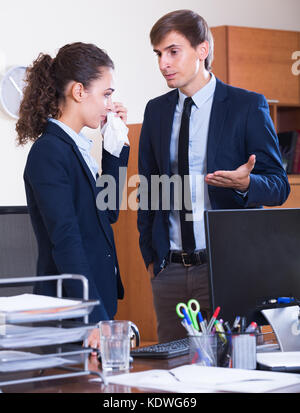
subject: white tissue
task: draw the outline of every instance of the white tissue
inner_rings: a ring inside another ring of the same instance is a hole
[[[128,129],[120,117],[116,116],[115,112],[108,112],[107,117],[107,121],[100,132],[103,134],[104,142],[104,149],[114,156],[119,157],[123,147],[125,143],[129,145],[128,134]]]

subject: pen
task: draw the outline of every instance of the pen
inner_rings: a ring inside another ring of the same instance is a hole
[[[209,323],[207,328],[207,332],[210,333],[215,321],[216,321],[217,318],[220,311],[220,307],[217,307]]]
[[[204,360],[206,364],[205,365],[209,366],[213,364],[213,360],[207,352],[203,347],[199,341],[199,336],[201,336],[201,333],[200,333],[193,327],[192,322],[190,318],[184,308],[183,307],[182,312],[184,316],[184,320],[181,323],[186,329],[192,340],[196,348],[197,353],[200,359],[200,360]]]
[[[201,312],[199,310],[198,314],[199,324],[203,333],[205,334],[206,332],[206,328],[205,323],[202,316]]]
[[[247,327],[246,332],[249,333],[253,332],[255,331],[257,327],[257,323],[255,322],[251,322],[251,324]]]
[[[292,297],[280,297],[277,299],[277,303],[280,304],[286,303],[287,304],[292,303],[296,300]]]
[[[185,328],[188,334],[188,335],[193,336],[193,331],[191,329],[191,325],[188,324],[187,319],[186,321],[185,319],[181,321],[182,326]]]
[[[245,332],[246,328],[246,317],[241,317],[240,324],[240,332],[243,333]]]
[[[183,307],[182,312],[184,315],[184,319],[181,323],[187,331],[189,335],[193,336],[193,332],[191,326],[192,323],[187,313]]]
[[[240,316],[237,316],[234,321],[232,329],[232,332],[238,332],[239,328]]]
[[[227,341],[224,329],[222,325],[222,323],[217,320],[216,320],[214,324],[215,327],[217,332],[219,333],[219,336],[223,342],[224,343],[228,342]]]
[[[227,320],[226,322],[224,322],[225,331],[226,331],[228,339],[226,348],[225,348],[223,357],[222,362],[223,360],[223,364],[220,365],[223,367],[232,367],[232,362],[231,353],[232,347],[231,349],[232,339],[232,332],[229,324]]]
[[[184,318],[189,326],[190,325],[192,324],[189,316],[184,308],[182,308],[182,312],[184,316]]]
[[[184,319],[187,325],[187,328],[186,328],[189,334],[193,336],[199,335],[200,333],[194,328],[191,320],[184,308],[183,307],[182,311],[184,315]]]
[[[191,339],[195,346],[196,350],[196,352],[193,358],[192,362],[196,362],[196,354],[197,354],[200,360],[204,360],[207,366],[210,366],[212,363],[211,359],[205,350],[202,347],[200,342],[199,344],[197,337],[194,336],[198,335],[199,337],[200,333],[192,326],[192,323],[188,316],[186,316],[188,317],[181,321],[181,323],[185,328],[190,336]]]
[[[295,298],[291,297],[280,297],[276,298],[271,298],[264,301],[263,302],[262,304],[265,305],[284,304],[288,304],[293,303],[295,302]]]
[[[224,324],[224,326],[228,334],[231,334],[231,331],[230,326],[227,320]]]

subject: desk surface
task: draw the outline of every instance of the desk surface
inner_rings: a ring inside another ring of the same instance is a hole
[[[42,381],[38,382],[13,385],[2,387],[3,393],[124,393],[128,392],[133,393],[153,393],[157,392],[161,393],[163,391],[137,388],[120,385],[110,384],[105,386],[99,382],[93,383],[88,380],[98,377],[95,375],[88,375],[86,376]],[[134,359],[130,371],[135,372],[143,371],[153,369],[171,369],[188,363],[188,355],[175,358],[164,360]],[[89,371],[101,371],[101,366],[96,357],[91,357],[89,361]],[[50,369],[45,371],[45,375],[64,373],[67,371],[61,370]]]
[[[98,378],[98,376],[92,374],[83,376],[40,381],[15,385],[5,386],[1,387],[3,393],[76,393],[112,394],[117,393],[167,393],[158,389],[146,389],[137,387],[133,387],[115,384],[109,384],[105,386],[100,382],[89,382],[90,379]],[[189,355],[164,360],[154,359],[144,359],[138,358],[133,361],[130,371],[137,372],[155,369],[172,369],[189,363]],[[28,377],[38,377],[69,373],[63,369],[57,369],[47,369],[41,375],[37,372],[25,374]],[[97,357],[94,356],[89,358],[89,363],[88,367],[90,371],[101,372],[101,365],[98,361]],[[286,390],[288,392],[295,392],[300,393],[300,387],[298,384],[295,389]]]
[[[95,375],[86,375],[86,376],[48,380],[22,384],[6,386],[1,388],[2,392],[7,394],[12,393],[25,394],[40,393],[47,394],[51,393],[70,394],[105,394],[136,393],[168,393],[158,389],[147,389],[114,384],[109,384],[105,386],[100,382],[90,382],[89,380],[98,377]],[[130,371],[135,372],[144,371],[152,369],[171,369],[188,363],[188,356],[182,356],[176,358],[164,360],[135,359],[133,363]],[[89,360],[89,371],[100,371],[101,366],[95,356]],[[296,393],[300,393],[300,384],[285,389],[279,392]],[[46,376],[67,372],[64,370],[50,369],[45,371]]]

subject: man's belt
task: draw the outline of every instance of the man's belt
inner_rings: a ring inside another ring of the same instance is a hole
[[[188,267],[194,265],[199,265],[203,264],[207,262],[207,254],[206,249],[203,249],[190,254],[183,252],[175,252],[171,251],[169,252],[168,261],[171,263],[178,263],[182,264],[186,267]]]

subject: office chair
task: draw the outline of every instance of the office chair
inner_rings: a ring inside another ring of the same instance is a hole
[[[0,209],[0,278],[19,277],[34,276],[36,272],[37,257],[38,253],[36,241],[27,207],[25,206],[2,206]],[[20,294],[33,292],[33,285],[22,285],[24,286],[6,287],[0,288],[0,296],[10,296]]]

